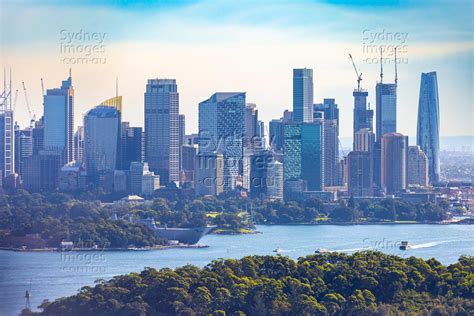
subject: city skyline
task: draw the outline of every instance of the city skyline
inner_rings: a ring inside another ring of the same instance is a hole
[[[410,115],[418,103],[419,73],[433,71],[438,72],[441,123],[439,135],[473,135],[471,115],[456,116],[455,112],[472,113],[472,67],[462,67],[472,63],[472,51],[474,46],[469,36],[469,15],[461,13],[469,10],[469,3],[457,3],[449,9],[457,13],[457,21],[442,15],[442,7],[439,3],[427,4],[425,8],[436,17],[441,16],[437,26],[412,21],[402,26],[386,21],[365,22],[354,28],[337,32],[338,25],[317,23],[318,17],[340,10],[357,22],[366,14],[374,17],[382,9],[395,13],[401,12],[415,14],[424,8],[420,5],[402,3],[391,6],[376,6],[365,12],[366,7],[337,3],[315,2],[309,3],[309,11],[314,14],[306,29],[302,29],[302,20],[288,28],[282,28],[295,20],[302,7],[285,2],[276,5],[268,19],[248,19],[239,15],[240,10],[224,15],[232,19],[219,18],[216,22],[197,23],[195,28],[181,19],[184,13],[197,17],[231,6],[222,4],[212,9],[206,1],[187,3],[151,5],[149,13],[138,22],[136,16],[144,10],[139,6],[119,4],[95,6],[89,3],[67,5],[63,3],[57,6],[58,12],[68,11],[71,19],[48,23],[35,33],[27,42],[38,48],[35,53],[30,53],[14,35],[26,26],[11,27],[24,20],[16,14],[29,12],[32,20],[48,17],[45,9],[57,2],[49,2],[41,6],[31,3],[20,8],[10,1],[1,3],[4,14],[2,27],[8,24],[13,33],[4,35],[1,68],[13,68],[13,87],[19,90],[16,117],[22,127],[29,122],[20,83],[25,82],[33,109],[38,118],[42,112],[40,78],[44,78],[45,86],[53,87],[71,66],[74,78],[76,118],[75,126],[79,126],[81,115],[115,91],[115,78],[119,77],[119,92],[123,95],[124,119],[135,126],[143,126],[143,86],[148,78],[175,78],[180,84],[181,113],[188,118],[186,133],[197,132],[198,103],[215,91],[246,91],[248,101],[258,105],[261,120],[266,123],[292,107],[291,73],[293,68],[305,67],[314,69],[314,103],[320,103],[325,98],[335,98],[341,110],[340,137],[352,136],[352,91],[358,85],[347,54],[351,53],[360,72],[364,74],[361,86],[369,92],[368,101],[375,109],[375,84],[378,78],[379,64],[367,64],[367,58],[375,58],[364,45],[377,32],[385,36],[403,33],[407,42],[407,52],[400,52],[399,77],[397,96],[398,131],[405,135],[416,136],[416,116]],[[101,32],[105,45],[105,53],[98,57],[108,58],[105,64],[71,65],[60,62],[59,48],[62,37],[67,38],[67,32]],[[127,31],[112,19],[110,25],[88,18],[79,24],[77,17],[92,9],[98,9],[104,17],[123,16],[126,7],[130,16]],[[393,82],[393,63],[388,60],[384,68],[386,82]],[[164,33],[158,34],[145,26],[153,26],[152,18],[158,16]],[[254,5],[249,17],[261,17],[266,9],[264,5]],[[451,42],[445,43],[445,37],[438,31],[440,26],[450,33]],[[224,30],[239,40],[237,44],[220,35]],[[280,21],[286,8],[290,10],[284,21]],[[168,32],[175,26],[171,42]],[[457,111],[445,107],[449,103],[456,107]],[[221,26],[218,31],[211,27],[217,23]],[[136,39],[131,46],[132,33],[136,34]],[[394,58],[388,53],[384,53],[384,58]],[[308,21],[308,12],[301,19]],[[265,38],[266,45],[258,44]],[[131,52],[139,57],[131,58]]]

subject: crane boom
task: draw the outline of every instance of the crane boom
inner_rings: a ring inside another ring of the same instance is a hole
[[[360,83],[362,80],[362,73],[359,73],[356,67],[355,63],[351,54],[349,54],[349,56],[351,60],[353,67],[356,73],[357,78],[357,82],[358,86],[357,91],[360,91]]]
[[[18,96],[18,89],[16,89],[14,99],[13,107],[13,111],[15,111],[16,107],[17,100]]]
[[[28,96],[24,82],[22,82],[23,89],[28,112],[29,114],[30,122],[30,126],[34,124],[33,123],[35,119],[35,115],[32,113],[28,98]]]

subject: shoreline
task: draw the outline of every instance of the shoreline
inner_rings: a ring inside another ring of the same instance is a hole
[[[183,244],[179,245],[161,245],[149,247],[145,247],[139,248],[140,247],[124,248],[75,248],[68,250],[62,250],[59,248],[49,248],[27,249],[7,247],[0,247],[0,250],[19,252],[57,252],[61,253],[68,252],[92,252],[115,251],[151,251],[155,250],[182,249],[194,249],[209,248],[209,246],[200,244],[188,245]]]

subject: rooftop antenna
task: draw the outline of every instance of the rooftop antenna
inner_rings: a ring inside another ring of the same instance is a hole
[[[395,46],[394,52],[395,56],[394,54],[395,62],[395,83],[397,86],[398,81],[397,72],[397,60],[396,53],[397,49]]]
[[[382,52],[382,48],[380,48],[380,72],[381,70],[380,75],[380,80],[381,78],[380,82],[383,83],[383,67],[382,60],[383,62]]]

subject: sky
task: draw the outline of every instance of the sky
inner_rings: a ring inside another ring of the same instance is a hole
[[[13,90],[19,89],[16,104],[16,118],[22,127],[28,124],[29,118],[22,86],[24,81],[32,111],[38,118],[42,113],[41,77],[44,81],[45,89],[59,87],[71,67],[75,97],[75,124],[82,125],[83,114],[106,99],[115,95],[117,77],[119,93],[124,101],[123,120],[137,126],[143,126],[145,84],[148,78],[175,78],[180,96],[180,112],[186,115],[186,133],[198,132],[198,104],[216,92],[247,92],[247,102],[257,104],[260,120],[267,122],[280,117],[285,109],[292,109],[292,69],[306,67],[314,69],[314,102],[319,103],[325,98],[335,98],[340,110],[340,136],[352,136],[353,89],[357,86],[357,78],[348,55],[352,54],[359,72],[363,73],[361,87],[368,90],[371,107],[375,109],[375,86],[380,74],[379,49],[384,49],[383,62],[384,82],[394,82],[394,64],[393,47],[397,46],[398,88],[398,131],[409,136],[415,136],[421,72],[437,71],[442,136],[474,135],[473,118],[474,2],[469,0],[396,1],[355,0],[301,1],[212,1],[206,0],[184,1],[119,1],[0,0],[0,68],[12,70]]]

